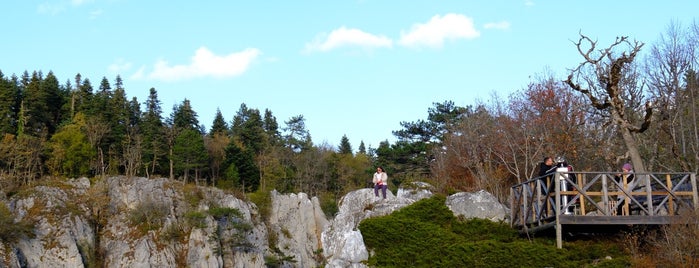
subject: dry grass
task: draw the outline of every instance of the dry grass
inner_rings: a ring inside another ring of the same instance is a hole
[[[633,257],[631,260],[632,267],[672,267],[676,268],[693,267],[699,267],[699,209],[692,212],[688,212],[677,216],[673,224],[662,226],[656,229],[646,229],[630,233],[625,236],[625,240],[630,245],[629,252]]]

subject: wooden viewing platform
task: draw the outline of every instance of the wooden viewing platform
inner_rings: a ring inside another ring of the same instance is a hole
[[[696,173],[633,173],[634,179],[629,181],[629,174],[622,175],[618,182],[615,178],[616,174],[612,172],[557,172],[548,176],[538,177],[511,187],[511,225],[522,232],[531,233],[555,228],[558,248],[562,248],[562,230],[565,226],[582,225],[652,225],[671,224],[673,218],[681,213],[699,208]]]

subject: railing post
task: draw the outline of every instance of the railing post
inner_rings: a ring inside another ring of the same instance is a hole
[[[693,200],[694,210],[699,209],[699,196],[697,186],[696,175],[695,173],[691,173],[690,175],[690,179],[692,186],[693,196]]]
[[[562,226],[560,222],[560,210],[561,202],[560,189],[561,181],[560,183],[561,173],[556,172],[554,177],[555,193],[555,204],[554,208],[556,227],[556,241],[558,249],[562,249]]]
[[[516,220],[515,221],[516,210],[518,210],[514,208],[519,208],[519,206],[516,202],[515,190],[511,186],[510,190],[511,202],[510,207],[512,208],[510,212],[510,218],[511,226],[512,228],[515,224]]]
[[[650,216],[651,216],[655,215],[655,211],[653,203],[653,199],[651,181],[651,175],[649,174],[645,174],[647,175],[642,175],[646,184],[645,186],[646,194],[646,201],[648,205],[648,209]],[[633,198],[633,194],[632,192],[632,196]]]

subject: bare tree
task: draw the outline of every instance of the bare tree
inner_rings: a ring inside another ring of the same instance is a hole
[[[642,98],[643,84],[639,85],[638,77],[633,68],[632,63],[644,44],[637,41],[632,42],[626,37],[619,37],[609,47],[597,50],[597,42],[584,35],[580,34],[580,38],[575,44],[584,61],[576,68],[572,70],[564,82],[574,90],[583,94],[590,102],[591,106],[609,117],[611,124],[617,127],[633,164],[636,172],[645,172],[645,168],[634,133],[643,133],[649,127],[653,111],[650,102],[646,102],[645,109],[645,114],[640,125],[635,124],[635,120],[633,112],[634,102],[638,103]],[[628,51],[623,51],[619,56],[616,49],[623,44],[627,46]]]
[[[658,112],[654,118],[659,119],[650,130],[654,133],[648,140],[648,148],[653,154],[653,159],[663,159],[656,164],[671,170],[679,167],[684,170],[690,170],[691,153],[696,156],[696,151],[692,152],[696,139],[696,133],[697,125],[695,103],[692,89],[684,85],[685,78],[691,68],[695,48],[691,44],[691,39],[686,30],[678,23],[671,23],[665,33],[661,35],[657,43],[651,46],[650,53],[646,60],[646,76],[648,77],[649,91],[653,97]]]
[[[96,170],[96,174],[103,176],[105,175],[106,167],[104,159],[105,159],[103,150],[101,144],[103,138],[111,131],[108,125],[102,121],[98,119],[93,117],[89,117],[85,125],[85,133],[91,146],[96,150],[98,159],[96,159],[93,165],[94,169]]]
[[[124,167],[126,176],[131,177],[135,176],[138,172],[138,167],[141,166],[142,152],[142,136],[132,129],[130,129],[127,134],[123,142],[123,155],[121,163]]]

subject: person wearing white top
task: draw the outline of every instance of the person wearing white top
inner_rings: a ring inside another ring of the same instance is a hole
[[[374,190],[376,198],[380,197],[379,196],[379,189],[381,189],[383,199],[386,199],[387,181],[387,175],[383,168],[379,166],[377,169],[376,173],[374,173],[372,181],[374,184]]]

